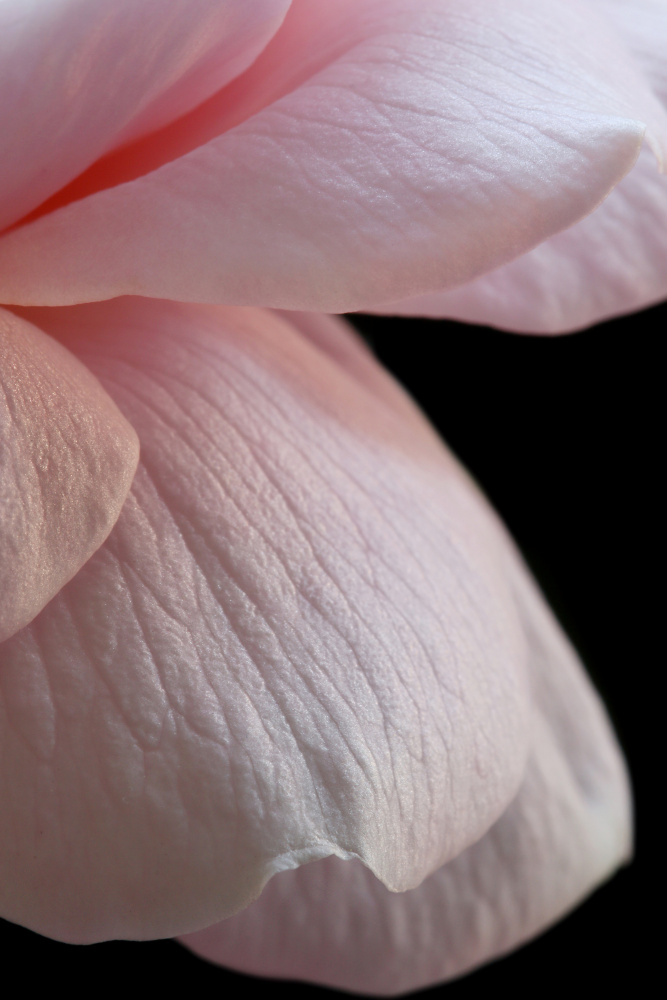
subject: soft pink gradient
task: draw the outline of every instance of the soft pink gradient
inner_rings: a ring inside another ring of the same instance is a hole
[[[394,995],[425,987],[461,974],[520,945],[567,912],[630,850],[628,791],[623,765],[603,711],[572,651],[524,574],[518,573],[514,593],[528,641],[528,660],[532,687],[531,750],[520,792],[485,836],[410,892],[391,894],[359,862],[342,863],[333,857],[285,873],[270,882],[260,899],[232,919],[183,938],[185,944],[204,957],[242,971],[305,980],[364,993]]]
[[[87,368],[42,331],[0,308],[0,498],[0,643],[27,624],[81,567],[108,535],[119,515],[138,463],[137,435]]]
[[[104,155],[168,124],[196,106],[247,68],[281,23],[290,0],[156,0],[8,0],[4,0],[0,8],[0,92],[2,99],[0,142],[0,229],[18,220]]]
[[[415,297],[382,307],[380,311],[392,315],[418,315],[450,318],[531,333],[560,333],[584,328],[605,319],[656,304],[667,295],[667,177],[656,169],[655,157],[644,147],[634,168],[592,214],[515,260],[459,288],[450,291]],[[667,101],[667,6],[663,0],[606,0],[600,5],[613,19],[664,107]]]
[[[22,700],[22,726],[4,731],[2,755],[13,792],[2,790],[12,838],[1,853],[14,861],[0,881],[20,902],[13,918],[66,939],[163,936],[219,919],[250,903],[273,872],[331,853],[362,858],[393,890],[409,889],[488,830],[518,790],[529,748],[526,641],[511,592],[510,545],[484,501],[406,398],[396,408],[331,361],[287,324],[265,313],[140,300],[44,312],[33,317],[85,361],[138,432],[143,452],[132,490],[110,539],[30,627],[3,646],[3,693],[8,714],[30,669],[32,698]],[[43,768],[26,746],[36,740],[49,763]],[[58,803],[67,803],[65,814],[45,820]],[[58,900],[69,885],[66,913]]]
[[[570,0],[505,0],[500,7],[485,0],[350,0],[296,0],[267,48],[250,69],[190,114],[94,167],[43,214],[0,237],[0,299],[12,303],[61,305],[130,293],[193,301],[331,311],[377,308],[385,303],[459,287],[514,259],[588,215],[632,169],[644,140],[663,160],[667,134],[665,110],[642,67],[644,49],[632,39],[634,54],[601,5]],[[650,241],[661,225],[632,214],[629,233],[651,259]],[[636,291],[580,311],[587,322],[601,311],[637,306]],[[549,308],[537,294],[536,305],[517,325],[543,329]],[[654,299],[664,279],[664,268],[645,277],[646,297]],[[551,284],[561,285],[562,269],[554,269]],[[575,245],[575,259],[591,256]],[[606,269],[615,272],[613,249]]]
[[[563,332],[656,300],[667,294],[665,54],[667,19],[663,0],[6,0],[0,6],[0,366],[0,914],[65,942],[181,935],[197,952],[237,968],[381,994],[415,989],[453,976],[519,945],[577,903],[629,856],[631,812],[625,768],[603,710],[496,515],[414,405],[342,321],[325,313],[356,309],[454,316],[522,331]]]

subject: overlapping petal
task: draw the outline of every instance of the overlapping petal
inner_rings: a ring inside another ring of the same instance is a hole
[[[481,836],[502,813],[521,783],[529,743],[526,639],[511,591],[509,542],[482,498],[407,399],[395,407],[281,321],[261,313],[140,300],[118,300],[108,304],[32,312],[97,374],[139,433],[143,456],[128,500],[109,540],[31,625],[2,646],[0,680],[2,913],[53,937],[74,940],[172,935],[211,924],[248,904],[274,872],[329,855],[360,858],[392,889],[408,889]]]
[[[530,330],[563,330],[655,300],[667,290],[667,199],[655,162],[667,147],[659,0],[558,0],[538,5],[528,0],[302,0],[125,2],[8,0],[0,9],[0,118],[12,144],[0,157],[0,225],[17,224],[0,238],[0,300],[31,306],[114,299],[102,304],[3,313],[0,329],[0,469],[2,481],[0,649],[0,906],[2,914],[64,941],[185,934],[194,950],[241,969],[381,993],[402,992],[451,976],[515,946],[564,912],[628,854],[629,803],[625,773],[603,713],[494,515],[409,400],[337,320],[322,315],[182,304],[120,295],[339,311],[410,299],[389,311],[429,312]],[[135,427],[144,457],[121,515],[137,459]]]
[[[654,158],[644,148],[634,169],[593,213],[568,230],[549,239],[529,253],[457,289],[413,298],[381,308],[388,314],[446,317],[524,332],[557,333],[581,328],[619,314],[635,311],[663,300],[667,294],[667,176],[657,172]],[[601,0],[600,7],[618,29],[659,99],[667,104],[667,5],[664,0]]]
[[[667,177],[656,172],[654,159],[649,151],[642,151],[638,164],[596,211],[573,227],[557,235],[511,263],[457,289],[439,294],[420,296],[387,306],[378,311],[393,315],[414,315],[449,318],[530,333],[560,333],[580,329],[616,315],[644,308],[663,300],[667,292]]]
[[[138,462],[137,435],[93,376],[75,357],[30,323],[0,309],[0,642],[26,625],[77,571],[108,536],[121,510]]]
[[[0,229],[19,219],[109,151],[167,124],[190,110],[245,70],[278,28],[290,0],[252,0],[121,0],[4,0],[0,7]]]
[[[132,180],[92,194],[6,234],[0,242],[0,297],[12,302],[58,304],[136,293],[182,299],[335,311],[366,307],[402,297],[459,285],[519,255],[592,210],[633,166],[646,129],[653,148],[660,154],[667,134],[664,111],[626,50],[592,5],[559,0],[537,5],[527,0],[508,0],[491,5],[484,0],[373,0],[312,3],[294,2],[282,28],[248,73],[211,104],[199,121],[201,145]],[[239,107],[251,116],[238,122]],[[165,136],[156,141],[162,156]]]
[[[630,843],[628,783],[619,751],[597,698],[576,659],[536,594],[518,580],[519,601],[530,646],[530,664],[534,709],[531,755],[520,792],[493,828],[482,839],[410,892],[392,895],[361,864],[330,858],[275,877],[252,906],[226,921],[184,938],[184,943],[205,958],[248,973],[308,980],[356,992],[390,995],[426,987],[458,975],[521,944],[560,917],[626,858]]]

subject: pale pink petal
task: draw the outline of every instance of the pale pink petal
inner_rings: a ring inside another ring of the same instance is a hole
[[[75,202],[7,234],[0,242],[0,298],[11,302],[55,304],[106,298],[127,292],[189,300],[272,305],[285,308],[343,311],[457,285],[517,256],[592,210],[634,164],[646,127],[652,147],[660,154],[667,132],[664,111],[622,44],[590,5],[574,0],[507,0],[500,7],[485,0],[322,0],[313,19],[311,3],[295,2],[281,30],[251,72],[253,81],[286,63],[258,102],[283,95],[232,129],[146,175]],[[302,81],[291,57],[303,44],[300,21],[310,13],[306,76]],[[219,128],[230,125],[223,112]]]
[[[667,6],[664,0],[597,0],[602,14],[612,21],[627,45],[633,53],[639,65],[663,103],[667,103],[667,60],[665,56],[667,44]]]
[[[359,863],[329,858],[274,877],[254,904],[231,919],[184,938],[183,942],[204,958],[250,973],[305,980],[364,993],[390,995],[426,987],[458,975],[518,946],[563,915],[628,858],[630,846],[630,804],[626,774],[606,717],[574,655],[540,601],[522,582],[520,603],[530,646],[530,663],[534,700],[533,749],[521,790],[503,816],[481,840],[412,891],[392,895]]]
[[[377,311],[393,315],[415,315],[450,318],[523,332],[558,333],[580,329],[605,319],[652,305],[667,296],[667,176],[656,172],[654,159],[649,151],[642,151],[638,164],[595,212],[570,229],[553,237],[522,257],[476,280],[450,292],[421,296],[383,307]]]
[[[328,855],[360,858],[392,889],[410,888],[482,835],[504,810],[521,784],[530,737],[525,634],[513,593],[513,558],[507,536],[480,494],[406,397],[394,407],[282,320],[257,311],[188,306],[138,299],[60,310],[28,310],[94,370],[138,431],[143,453],[129,499],[109,540],[34,622],[0,648],[0,913],[52,937],[77,941],[181,934],[213,923],[250,903],[273,873]]]
[[[579,329],[608,318],[652,305],[667,296],[667,176],[657,173],[654,160],[647,150],[643,150],[635,167],[601,206],[571,229],[557,235],[524,256],[458,289],[425,295],[381,307],[378,311],[395,315],[415,315],[451,318],[524,332],[555,333]],[[603,13],[611,18],[660,100],[667,103],[667,6],[664,0],[598,0]]]
[[[400,411],[407,420],[422,422],[423,418],[416,410],[413,401],[402,388],[377,361],[376,357],[368,348],[361,337],[352,326],[342,323],[338,317],[322,313],[276,311],[276,315],[281,315],[322,351],[327,354],[350,375],[394,409]]]
[[[138,460],[137,435],[93,376],[67,350],[26,321],[0,309],[0,642],[27,625],[105,540],[117,518],[128,491]]]
[[[289,5],[289,0],[98,0],[4,0],[0,5],[0,229],[20,218],[108,151],[163,126],[191,109],[245,70],[277,29]]]

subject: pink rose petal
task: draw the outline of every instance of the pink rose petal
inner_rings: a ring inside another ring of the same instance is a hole
[[[0,6],[0,229],[21,218],[105,153],[167,124],[191,109],[245,70],[278,28],[290,0],[107,0],[4,0]]]
[[[426,987],[453,977],[513,949],[558,919],[627,859],[630,848],[628,781],[616,742],[600,704],[570,648],[542,603],[520,580],[519,601],[530,646],[531,683],[535,701],[531,755],[520,792],[493,828],[477,843],[425,880],[420,887],[402,894],[390,894],[362,864],[330,858],[273,877],[257,901],[237,916],[182,939],[189,948],[208,959],[248,973],[307,980],[341,989],[370,994],[393,995]]]
[[[517,566],[511,543],[478,491],[400,390],[383,398],[284,321],[260,312],[129,299],[63,310],[26,310],[94,370],[138,432],[143,452],[129,499],[108,541],[30,626],[0,647],[0,913],[52,937],[83,942],[115,937],[149,938],[184,933],[215,922],[249,904],[274,872],[329,855],[359,858],[392,889],[410,888],[484,834],[506,808],[521,783],[531,736],[526,672],[528,643],[513,592]]]
[[[572,228],[549,239],[529,253],[457,289],[417,297],[381,307],[378,311],[390,314],[445,317],[525,332],[554,333],[579,329],[608,318],[649,306],[667,297],[667,176],[658,172],[653,158],[645,148],[633,170],[595,211]],[[667,104],[667,9],[664,0],[600,0],[601,9],[613,21],[660,100]]]
[[[401,412],[405,419],[422,423],[424,418],[416,411],[414,403],[402,388],[377,361],[376,357],[368,348],[359,334],[350,326],[341,322],[339,318],[328,314],[300,312],[276,311],[276,315],[281,316],[297,329],[321,351],[328,355],[350,375],[374,395],[383,400],[393,409]]]
[[[0,309],[0,642],[27,625],[105,540],[120,512],[138,462],[137,435],[89,371],[70,353],[30,323]]]
[[[5,235],[0,241],[0,298],[10,302],[60,304],[129,294],[331,311],[354,309],[461,284],[513,258],[590,212],[633,166],[645,131],[660,156],[667,136],[665,113],[628,53],[592,6],[571,0],[506,0],[500,6],[481,0],[362,0],[340,4],[323,1],[303,43],[301,21],[313,8],[299,0],[267,50],[234,92],[238,98],[256,88],[253,116],[146,175],[75,202]],[[220,121],[204,121],[209,132],[230,127],[223,111]]]
[[[524,256],[478,279],[452,291],[408,299],[376,310],[392,315],[413,315],[444,317],[517,331],[537,333],[559,333],[583,328],[607,318],[641,309],[660,301],[667,295],[667,177],[657,173],[652,155],[642,150],[638,164],[595,212],[570,229],[551,238]]]

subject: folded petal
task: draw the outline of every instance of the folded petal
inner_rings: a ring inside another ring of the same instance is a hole
[[[342,312],[456,286],[508,261],[589,213],[634,165],[645,131],[654,150],[663,156],[667,127],[664,110],[622,44],[593,6],[572,0],[505,0],[501,5],[475,0],[325,0],[317,5],[297,0],[269,47],[232,91],[251,117],[238,123],[222,93],[195,128],[197,147],[140,176],[94,193],[9,232],[0,241],[0,299],[28,304],[60,304],[101,299],[127,293],[202,301]]]
[[[415,315],[450,318],[524,332],[548,333],[567,332],[654,304],[667,296],[667,177],[657,172],[652,155],[644,148],[634,169],[593,213],[567,231],[556,235],[524,256],[457,289],[416,297],[383,307],[377,311],[395,315]],[[601,10],[619,30],[635,60],[663,104],[667,104],[667,7],[664,0],[598,0]]]
[[[522,332],[557,333],[580,329],[617,315],[640,310],[667,297],[667,176],[657,173],[652,155],[643,149],[636,166],[595,212],[568,230],[553,237],[522,257],[460,288],[447,292],[412,298],[377,310],[386,314],[444,317]]]
[[[27,625],[105,540],[118,517],[138,462],[138,442],[135,432],[94,377],[75,357],[37,328],[5,310],[0,310],[0,642]]]
[[[28,310],[96,373],[138,432],[143,452],[129,499],[109,540],[32,624],[0,649],[0,913],[52,937],[75,941],[175,935],[209,925],[249,904],[273,873],[330,855],[359,858],[391,889],[408,889],[481,836],[506,808],[521,783],[530,739],[525,637],[505,567],[510,543],[482,497],[405,396],[395,407],[287,324],[269,314],[138,299],[60,310]]]
[[[257,901],[237,916],[182,939],[187,946],[206,959],[249,973],[306,980],[355,992],[389,995],[420,989],[459,975],[518,946],[559,918],[627,858],[630,847],[630,806],[626,773],[607,719],[579,664],[536,594],[519,584],[521,611],[529,640],[534,709],[531,756],[520,792],[492,829],[476,844],[428,878],[420,887],[403,894],[391,894],[360,863],[329,858],[274,877]]]
[[[368,348],[362,338],[353,327],[342,323],[339,318],[329,314],[301,312],[276,311],[302,334],[374,395],[385,401],[392,409],[401,413],[406,420],[413,422],[416,417],[420,423],[424,419],[418,416],[413,401],[402,388],[377,361],[376,357]]]
[[[0,229],[22,217],[104,154],[179,117],[245,70],[277,29],[290,2],[284,0],[140,0],[3,0],[0,10]]]

